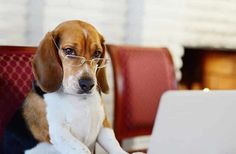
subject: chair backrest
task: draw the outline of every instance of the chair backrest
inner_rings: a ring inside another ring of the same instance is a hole
[[[31,88],[33,75],[32,76],[31,65],[31,60],[36,48],[32,47],[27,47],[5,46],[0,46],[0,143],[2,136],[3,130],[9,120],[13,115],[16,110],[23,102],[25,97]]]
[[[113,66],[114,76],[115,97],[114,122],[114,130],[117,138],[119,142],[126,138],[144,135],[149,135],[151,134],[160,98],[163,93],[168,90],[177,88],[177,82],[176,84],[174,69],[170,53],[166,48],[149,48],[130,46],[122,46],[108,45],[107,48],[109,54],[110,54]]]

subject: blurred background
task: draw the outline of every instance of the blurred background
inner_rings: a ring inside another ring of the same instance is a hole
[[[0,45],[30,45],[37,46],[46,32],[52,30],[60,23],[66,20],[74,19],[78,19],[86,21],[94,25],[105,37],[107,43],[120,44],[128,44],[148,46],[168,46],[172,54],[176,69],[177,80],[186,79],[181,76],[186,74],[186,69],[180,70],[183,66],[183,60],[184,54],[193,49],[210,49],[214,48],[215,51],[221,49],[236,49],[236,0],[86,0],[86,2],[82,0],[0,0]],[[193,72],[194,80],[202,80],[197,74],[203,70],[194,67],[197,72]],[[192,81],[184,81],[183,88],[192,88],[190,83]],[[200,84],[194,81],[195,88],[204,88],[205,86]],[[187,55],[190,60],[192,56]],[[199,57],[199,55],[195,55],[192,57]],[[186,86],[184,82],[188,82]]]
[[[60,23],[66,20],[75,19],[83,20],[92,24],[104,35],[107,44],[126,44],[144,46],[161,47],[168,47],[172,55],[179,85],[179,89],[236,89],[236,0],[85,0],[0,0],[0,45],[18,45],[37,46],[45,33],[53,29]],[[113,91],[111,90],[110,94],[106,96],[106,100],[111,121],[113,116]],[[111,88],[113,84],[111,66],[108,66],[108,72]]]

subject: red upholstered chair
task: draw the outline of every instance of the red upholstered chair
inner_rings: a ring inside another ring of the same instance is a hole
[[[25,47],[5,46],[0,46],[0,141],[1,143],[3,133],[3,129],[4,129],[7,123],[13,115],[16,110],[23,102],[24,99],[27,94],[31,88],[33,75],[32,76],[31,66],[31,62],[32,56],[36,49],[37,48],[31,47]]]
[[[152,129],[160,98],[163,93],[168,90],[177,88],[172,60],[169,51],[165,48],[149,48],[130,46],[122,46],[108,45],[107,48],[109,54],[110,54],[113,66],[114,76],[115,95],[114,124],[114,130],[117,138],[120,143],[124,139],[144,135],[151,135]]]

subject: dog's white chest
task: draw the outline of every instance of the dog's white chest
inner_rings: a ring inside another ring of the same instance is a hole
[[[95,94],[81,97],[82,96],[54,93],[44,95],[47,106],[47,118],[49,125],[49,134],[51,130],[50,127],[52,125],[58,125],[58,127],[63,127],[63,129],[67,129],[72,135],[81,141],[88,146],[92,146],[95,142],[98,134],[102,126],[103,121],[105,116],[104,111],[99,94]],[[56,132],[52,133],[60,135],[63,132]]]

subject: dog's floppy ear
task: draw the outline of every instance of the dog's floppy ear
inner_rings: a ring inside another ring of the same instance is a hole
[[[101,68],[99,68],[97,72],[97,78],[98,84],[101,89],[101,90],[103,93],[107,93],[109,92],[109,88],[107,80],[106,71],[105,67]],[[103,56],[102,54],[103,59],[105,57],[105,53],[106,49],[105,50],[104,40],[102,36],[100,34],[101,38],[101,42],[103,50]]]
[[[99,87],[100,87],[102,92],[107,94],[109,92],[109,88],[106,75],[106,71],[105,67],[103,68],[98,69],[97,74],[97,78]]]
[[[40,43],[32,62],[33,72],[33,73],[38,85],[43,91],[48,92],[52,92],[57,90],[60,86],[62,81],[63,75],[63,73],[60,60],[59,58],[57,48],[55,43],[54,45],[54,37],[52,32],[48,32],[44,38]]]

